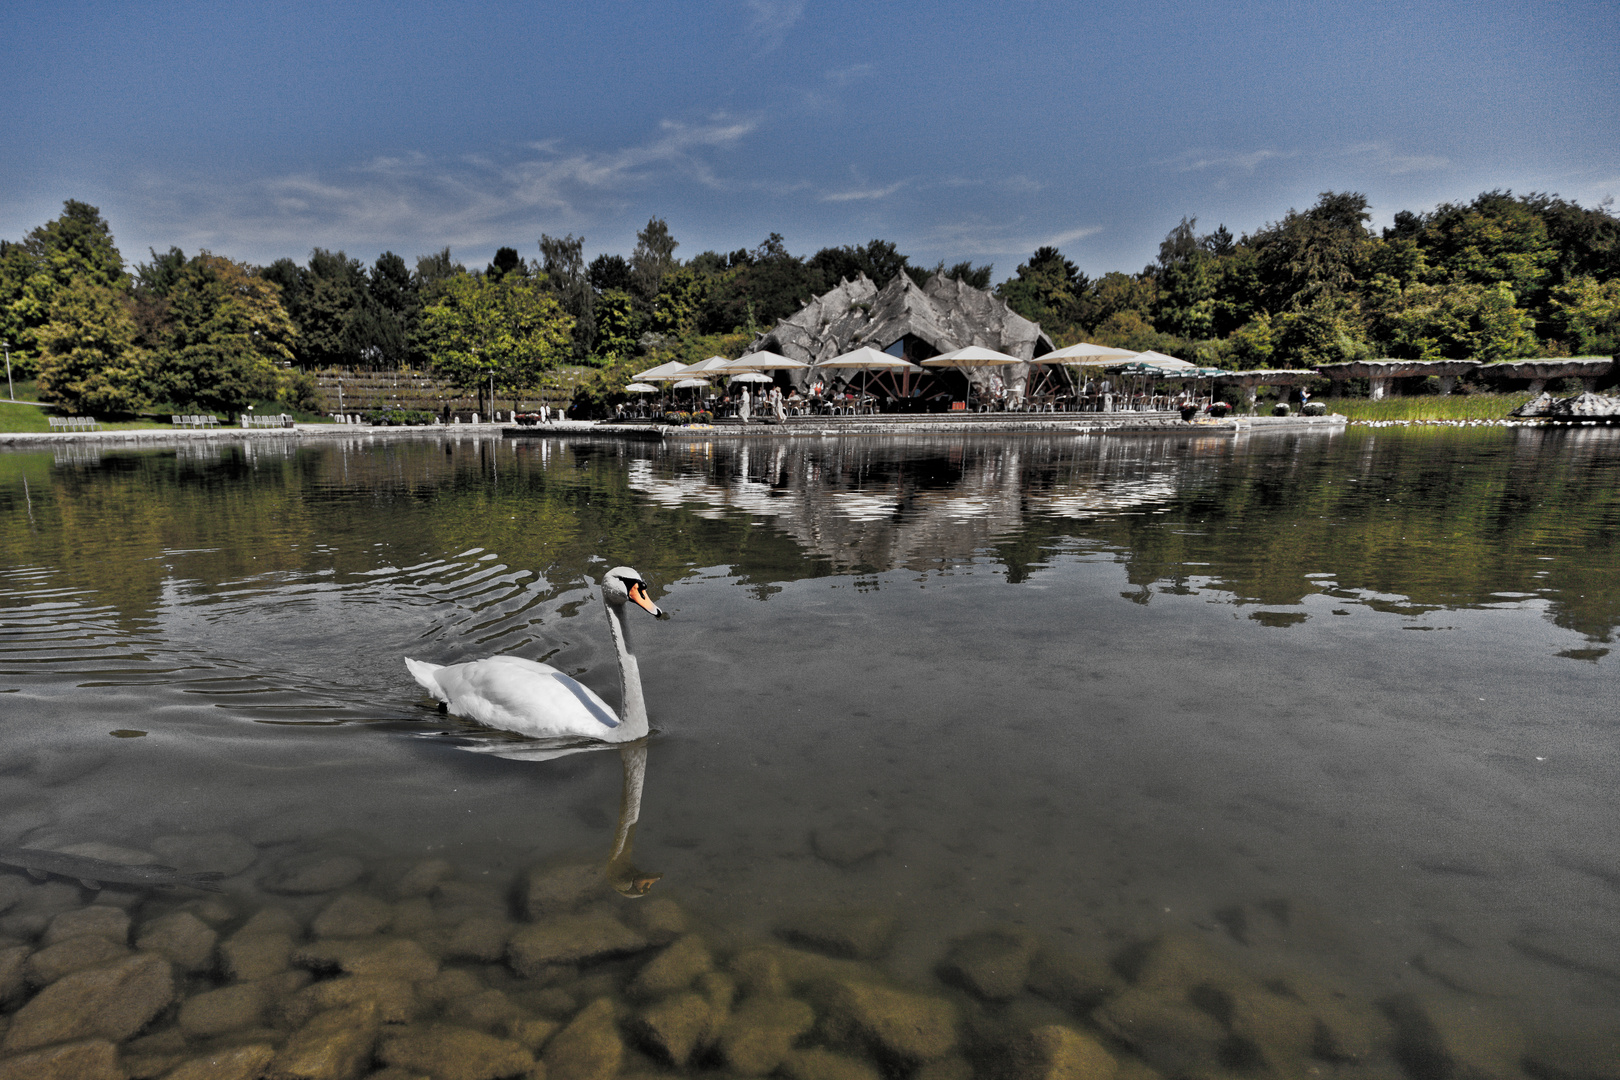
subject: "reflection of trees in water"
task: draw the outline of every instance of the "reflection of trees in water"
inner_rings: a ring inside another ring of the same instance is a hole
[[[1139,597],[1212,586],[1262,604],[1293,604],[1319,591],[1399,607],[1472,606],[1544,597],[1557,624],[1604,640],[1620,619],[1620,441],[1608,430],[1419,430],[1260,438],[950,437],[737,440],[669,447],[611,441],[447,439],[210,445],[210,452],[117,451],[56,462],[49,452],[0,456],[0,513],[35,527],[0,530],[0,559],[12,566],[50,566],[128,619],[148,618],[176,579],[198,585],[321,574],[329,583],[360,591],[389,560],[441,558],[477,546],[563,590],[584,581],[593,555],[639,566],[655,581],[671,582],[698,567],[723,566],[757,587],[831,573],[936,569],[987,554],[1020,581],[1060,551],[1099,549],[1117,552]]]
[[[990,552],[1020,581],[1057,551],[1098,546],[1121,554],[1137,603],[1158,591],[1183,592],[1208,584],[1250,602],[1293,605],[1321,591],[1410,614],[1429,607],[1475,606],[1544,597],[1556,624],[1605,640],[1620,620],[1620,440],[1602,431],[1418,431],[1256,438],[861,439],[714,444],[700,450],[637,457],[630,469],[631,488],[667,509],[718,519],[743,513],[785,532],[810,557],[843,571],[938,568]]]

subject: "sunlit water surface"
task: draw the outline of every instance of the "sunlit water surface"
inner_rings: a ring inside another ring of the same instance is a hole
[[[488,739],[436,711],[406,674],[404,655],[445,663],[506,651],[550,661],[617,703],[617,679],[596,581],[620,562],[640,569],[673,619],[631,623],[654,723],[633,857],[659,894],[750,932],[809,906],[881,907],[899,914],[901,933],[885,964],[899,979],[925,982],[953,935],[1007,925],[1103,951],[1170,927],[1208,936],[1256,968],[1298,964],[1350,982],[1371,1001],[1413,990],[1491,1004],[1546,1032],[1620,1028],[1620,872],[1613,630],[1620,616],[1620,442],[1613,433],[1492,430],[1219,438],[854,439],[672,445],[530,439],[271,442],[147,451],[22,452],[0,456],[0,789],[0,844],[59,848],[92,840],[147,851],[152,837],[206,829],[236,832],[267,855],[226,885],[251,895],[270,857],[341,841],[402,860],[442,854],[466,876],[503,879],[544,858],[606,858],[619,812],[619,756],[593,753],[537,764],[465,752]]]

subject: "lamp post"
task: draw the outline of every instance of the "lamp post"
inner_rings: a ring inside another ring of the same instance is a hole
[[[8,393],[11,401],[15,402],[14,387],[12,381],[11,366],[9,360],[9,341],[0,341],[0,348],[4,349],[8,386]]]
[[[490,420],[494,423],[495,417],[495,405],[494,370],[493,368],[488,371],[489,379],[490,405]]]

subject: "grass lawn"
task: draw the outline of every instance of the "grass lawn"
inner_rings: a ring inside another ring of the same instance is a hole
[[[1364,398],[1317,398],[1333,413],[1341,414],[1353,421],[1414,420],[1463,420],[1506,419],[1510,411],[1532,398],[1528,393],[1392,397],[1376,401]]]

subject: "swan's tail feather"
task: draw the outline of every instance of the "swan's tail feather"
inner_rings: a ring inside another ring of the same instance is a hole
[[[448,696],[437,680],[436,674],[443,666],[419,661],[409,658],[405,658],[405,663],[408,669],[417,682],[432,695],[443,701],[448,701]]]

